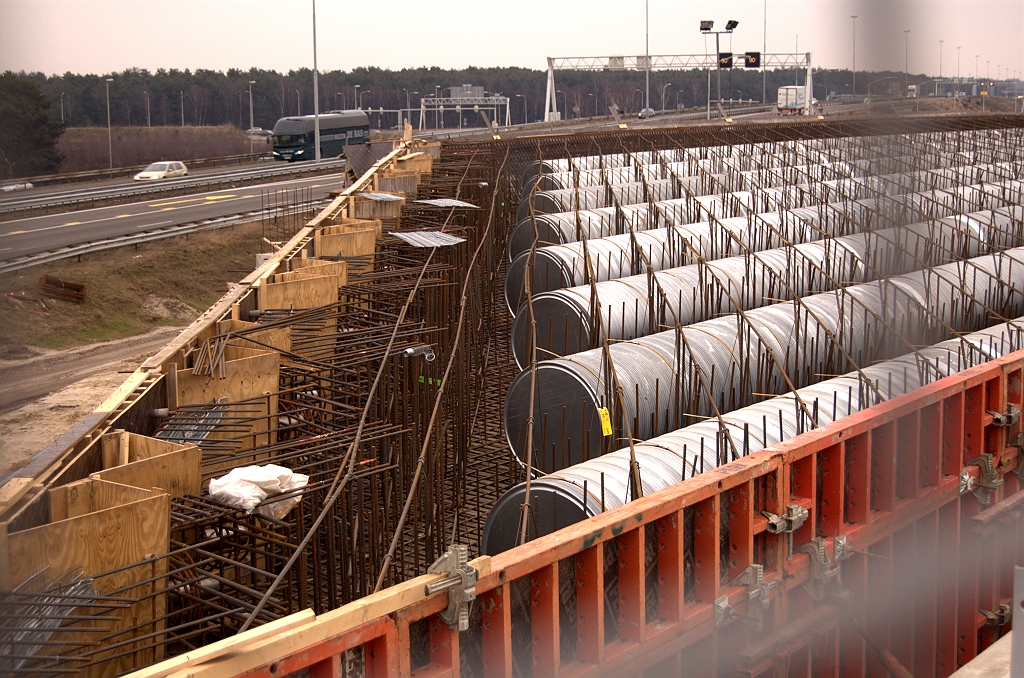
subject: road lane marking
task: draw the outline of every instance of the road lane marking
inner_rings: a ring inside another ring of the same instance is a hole
[[[148,207],[163,207],[168,205],[172,205],[196,202],[210,202],[224,199],[235,198],[236,194],[228,194],[224,195],[215,195],[184,199],[175,201],[149,204]]]
[[[19,230],[15,231],[12,231],[8,233],[1,235],[13,235],[26,233],[26,231],[24,230]]]
[[[113,217],[115,219],[119,219],[128,217],[132,216],[136,215],[126,214],[120,214]]]
[[[259,184],[261,189],[271,189],[275,187],[281,187],[282,190],[289,185],[296,184],[302,184],[310,180],[309,178],[304,178],[264,184]],[[10,224],[33,221],[37,221],[43,219],[51,219],[55,215],[39,215],[20,219],[7,221],[6,224]],[[75,214],[83,214],[116,209],[116,206],[112,207],[97,207],[74,211]],[[335,181],[319,185],[322,187],[327,186],[344,185],[340,178]],[[135,203],[127,203],[121,206],[146,205],[148,201],[140,201]],[[100,219],[82,223],[94,223],[103,219]],[[255,195],[243,197],[257,197]]]
[[[74,221],[70,221],[72,222],[67,222],[62,225],[64,226],[68,226],[79,225],[83,222]]]

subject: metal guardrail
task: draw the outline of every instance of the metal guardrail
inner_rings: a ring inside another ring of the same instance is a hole
[[[37,265],[97,252],[166,239],[173,237],[222,228],[255,221],[270,217],[279,212],[279,208],[269,208],[211,219],[170,226],[146,232],[120,236],[79,244],[66,246],[53,250],[28,255],[5,261],[0,261],[0,274],[9,272]],[[299,207],[315,210],[322,208],[329,200],[323,199]]]
[[[63,194],[18,198],[0,201],[0,215],[37,215],[61,211],[93,207],[129,199],[152,198],[180,193],[184,191],[212,190],[269,179],[288,177],[298,178],[332,170],[339,170],[345,167],[345,160],[330,160],[319,163],[288,164],[238,171],[199,178],[186,178],[153,184],[149,183],[69,192]]]
[[[138,172],[146,167],[149,163],[142,165],[135,165],[108,169],[92,170],[19,178],[13,183],[30,183],[35,187],[59,184],[93,181],[112,178],[118,178]],[[261,153],[243,154],[192,159],[187,161],[189,168],[214,167],[224,165],[233,165],[272,159],[270,152]]]

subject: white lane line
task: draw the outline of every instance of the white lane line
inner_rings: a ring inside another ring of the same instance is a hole
[[[153,201],[151,200],[141,200],[135,203],[127,203],[117,206],[91,208],[83,210],[75,210],[64,214],[84,214],[101,210],[111,210],[122,209],[136,205],[144,205]],[[305,178],[258,185],[261,189],[290,184],[306,182],[311,180],[311,178]],[[42,219],[50,219],[56,215],[41,215],[37,216],[3,222],[8,225]],[[319,187],[341,185],[342,181],[339,179],[332,182],[328,181]],[[237,187],[212,192],[204,195],[213,195],[230,191],[238,191]],[[315,179],[322,179],[325,177],[316,177]],[[96,223],[94,221],[81,223]]]

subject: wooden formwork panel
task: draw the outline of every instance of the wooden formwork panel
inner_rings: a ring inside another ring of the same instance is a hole
[[[304,624],[283,637],[263,638],[258,656],[188,668],[190,675],[273,676],[310,666],[312,676],[342,676],[342,652],[360,648],[395,675],[554,676],[614,675],[775,676],[885,676],[889,674],[858,628],[919,678],[948,676],[1010,630],[1000,608],[1012,599],[1012,565],[1024,563],[1024,484],[1021,477],[1020,420],[1009,425],[1000,414],[1022,406],[1021,381],[1024,351],[943,380],[489,559],[476,587],[478,599],[469,630],[459,635],[436,616],[448,604],[445,592],[431,596],[399,586],[389,607],[386,590],[373,598],[375,616],[358,615],[362,600]],[[806,509],[808,518],[795,531],[772,533],[766,514],[784,515],[790,506]],[[412,625],[426,622],[430,660],[414,664]],[[996,476],[988,477],[981,455],[989,455]],[[155,675],[171,675],[175,660],[169,660]],[[353,615],[350,624],[328,628],[345,614]],[[763,581],[751,576],[751,566],[761,566]]]

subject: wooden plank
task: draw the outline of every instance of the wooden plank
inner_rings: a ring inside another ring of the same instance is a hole
[[[198,447],[191,445],[181,447],[176,451],[109,469],[93,474],[91,478],[147,489],[160,488],[174,497],[200,493],[202,488],[202,475],[200,466],[202,454]]]
[[[301,259],[305,262],[320,262],[313,265],[301,266],[289,272],[276,274],[273,282],[284,282],[322,276],[332,276],[337,279],[339,287],[345,286],[347,282],[348,263],[344,261],[336,261]]]
[[[122,429],[117,429],[101,436],[100,443],[102,458],[102,465],[104,469],[117,467],[120,463],[120,434],[124,432]]]
[[[219,658],[202,664],[155,675],[137,674],[132,678],[158,678],[165,675],[188,676],[195,678],[217,678],[230,675],[237,675],[332,637],[348,632],[362,625],[427,599],[425,585],[436,580],[442,575],[424,575],[377,592],[319,616],[314,621],[283,632],[236,646]],[[477,568],[481,577],[491,573],[491,558],[486,556],[472,560],[469,564]],[[255,629],[236,637],[241,641],[260,629]]]
[[[259,414],[266,415],[277,414],[277,393],[279,386],[280,354],[273,352],[266,352],[258,355],[236,360],[229,360],[224,363],[224,377],[217,376],[195,375],[190,371],[179,371],[177,375],[178,387],[177,398],[180,405],[197,404],[208,404],[217,399],[226,398],[231,404],[253,399],[255,401],[246,407],[258,406]],[[267,429],[267,419],[261,418],[254,423],[253,432],[258,441]],[[265,393],[273,394],[264,398]]]
[[[306,609],[255,628],[243,634],[229,637],[143,669],[132,674],[133,678],[163,678],[177,672],[218,658],[269,637],[307,625],[315,619],[315,615],[311,609]]]
[[[33,478],[12,478],[0,488],[0,514],[9,506],[13,504],[24,495],[33,482]]]
[[[319,276],[313,278],[277,283],[269,283],[262,286],[258,295],[259,307],[260,311],[275,309],[282,309],[286,310],[315,308],[336,302],[338,298],[338,278],[331,276]]]
[[[50,505],[51,522],[56,522],[148,498],[154,494],[151,490],[104,481],[94,478],[87,479],[50,489],[47,494]]]
[[[370,229],[374,230],[376,237],[380,237],[382,233],[382,221],[379,219],[362,219],[346,217],[341,217],[334,220],[333,224],[329,226],[325,226],[321,231],[322,235],[329,235],[352,232],[362,230]]]
[[[372,255],[375,251],[375,245],[376,235],[374,229],[360,229],[342,233],[324,235],[318,232],[314,238],[315,254],[319,257],[345,256],[350,257]]]
[[[48,567],[55,573],[74,567],[81,567],[84,575],[95,575],[140,561],[148,554],[166,553],[168,544],[169,514],[169,495],[161,494],[146,499],[13,533],[8,535],[5,565],[10,575],[10,586],[16,586],[43,568]],[[103,592],[111,590],[125,577],[105,577],[97,581],[97,589]]]
[[[174,452],[182,449],[182,445],[133,433],[129,435],[129,442],[128,463],[139,461]]]

